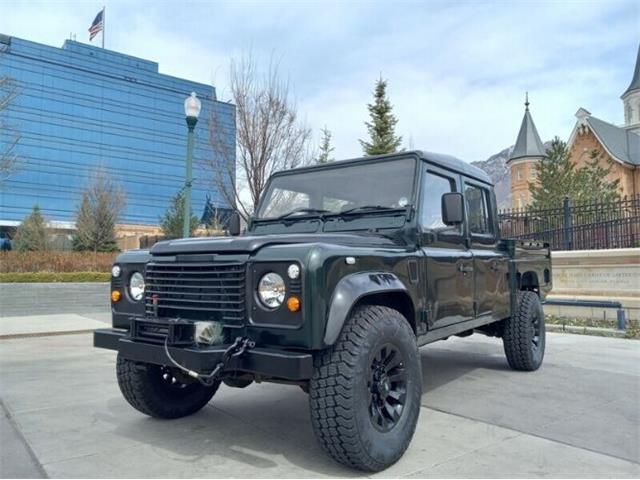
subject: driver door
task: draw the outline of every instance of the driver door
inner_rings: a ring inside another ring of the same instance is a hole
[[[474,291],[473,258],[464,235],[463,225],[447,226],[442,222],[442,195],[446,193],[460,191],[460,176],[432,166],[427,166],[422,182],[419,219],[419,225],[421,232],[419,236],[420,247],[423,253],[421,277],[423,286],[424,306],[428,313],[428,328],[431,330],[468,320],[473,318],[473,300]]]

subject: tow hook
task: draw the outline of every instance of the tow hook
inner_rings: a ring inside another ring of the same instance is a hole
[[[246,337],[237,337],[234,342],[226,349],[222,355],[221,361],[217,363],[213,371],[208,374],[199,373],[188,369],[179,364],[173,359],[168,350],[167,342],[165,340],[165,352],[170,361],[177,367],[184,371],[191,377],[196,379],[206,386],[211,386],[217,381],[222,371],[233,357],[234,358],[242,356],[246,351],[255,347],[255,342]]]

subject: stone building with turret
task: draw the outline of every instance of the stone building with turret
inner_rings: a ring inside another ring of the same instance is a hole
[[[595,151],[603,167],[610,168],[609,181],[619,180],[620,196],[640,195],[640,47],[639,47],[633,76],[630,84],[621,96],[624,110],[624,124],[619,126],[593,116],[586,108],[580,107],[576,113],[576,122],[567,142],[571,161],[579,167],[584,166],[587,161],[591,161]],[[545,154],[544,149],[529,110],[528,98],[525,104],[525,113],[513,151],[507,163],[511,173],[512,208],[523,208],[531,202],[531,195],[529,191],[529,181],[535,180],[535,165]]]
[[[531,201],[531,194],[529,190],[529,182],[535,181],[536,175],[536,163],[546,156],[545,150],[537,130],[529,109],[528,94],[525,101],[525,111],[517,139],[515,145],[507,163],[511,177],[512,208],[522,208],[528,205]]]

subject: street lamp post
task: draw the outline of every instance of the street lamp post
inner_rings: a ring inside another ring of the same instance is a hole
[[[184,101],[184,108],[188,130],[187,146],[186,173],[184,193],[183,230],[183,237],[190,237],[191,204],[192,174],[193,139],[194,133],[194,129],[196,125],[201,108],[201,102],[197,97],[195,92],[192,92],[190,96]]]

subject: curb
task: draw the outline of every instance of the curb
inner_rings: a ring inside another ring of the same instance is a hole
[[[40,332],[20,334],[0,335],[0,340],[5,340],[26,338],[43,337],[53,336],[72,335],[79,334],[92,333],[95,329],[84,329],[82,330],[59,331],[49,332]]]
[[[589,335],[620,338],[626,338],[626,331],[621,330],[597,327],[578,326],[561,324],[551,324],[547,323],[545,326],[547,331],[553,332],[568,333]]]

